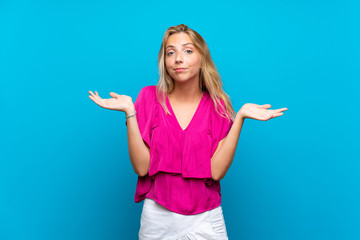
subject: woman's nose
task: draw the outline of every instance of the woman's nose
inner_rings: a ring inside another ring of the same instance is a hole
[[[177,53],[179,54],[176,54],[176,59],[175,57],[176,62],[183,62],[183,57],[181,53]]]

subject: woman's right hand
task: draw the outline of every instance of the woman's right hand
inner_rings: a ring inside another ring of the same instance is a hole
[[[113,98],[106,99],[102,99],[97,92],[98,91],[95,91],[95,95],[92,91],[88,91],[90,95],[89,98],[93,100],[95,103],[101,107],[112,110],[116,110],[121,111],[126,113],[126,115],[132,114],[135,110],[134,105],[132,101],[132,98],[126,95],[120,95],[113,92],[110,92],[110,96]]]

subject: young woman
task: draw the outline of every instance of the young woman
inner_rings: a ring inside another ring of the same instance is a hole
[[[135,203],[144,200],[139,235],[139,239],[228,239],[221,204],[220,180],[224,177],[232,163],[243,123],[246,117],[264,121],[283,115],[287,108],[270,110],[271,104],[260,105],[247,103],[235,114],[228,96],[222,88],[222,82],[205,41],[198,33],[182,24],[168,28],[164,35],[158,58],[160,77],[157,85],[142,88],[135,102],[129,96],[110,93],[111,99],[102,99],[96,91],[89,96],[95,103],[104,108],[125,112],[130,160],[138,178],[135,196]]]

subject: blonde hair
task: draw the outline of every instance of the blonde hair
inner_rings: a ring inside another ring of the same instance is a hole
[[[171,93],[174,89],[174,81],[167,71],[165,64],[165,55],[166,43],[170,35],[182,32],[187,33],[194,44],[196,49],[200,52],[201,58],[201,66],[199,80],[199,86],[202,91],[207,91],[211,97],[214,104],[216,112],[221,116],[233,121],[235,117],[235,112],[232,107],[229,97],[222,88],[223,83],[215,65],[211,57],[210,52],[206,43],[202,36],[182,23],[180,25],[169,27],[164,34],[160,50],[158,56],[159,80],[156,86],[157,90],[157,97],[165,112],[171,114],[168,109],[166,103],[166,94]],[[221,101],[222,100],[225,106],[225,110],[222,106]]]

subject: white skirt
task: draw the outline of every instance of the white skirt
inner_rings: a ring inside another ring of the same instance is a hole
[[[183,215],[171,211],[149,198],[145,198],[141,217],[139,235],[140,240],[197,240],[228,240],[228,238],[225,223],[221,206],[211,210],[193,215]]]

